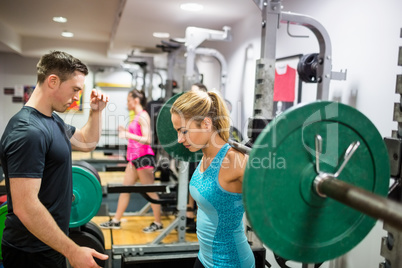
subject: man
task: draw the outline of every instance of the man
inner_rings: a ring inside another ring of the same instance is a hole
[[[101,114],[108,101],[108,97],[93,89],[90,98],[90,113],[87,124],[81,129],[65,124],[61,118],[53,111],[64,112],[73,102],[78,100],[80,91],[84,88],[85,77],[88,73],[88,69],[81,61],[66,53],[57,51],[53,51],[43,56],[37,64],[37,73],[38,81],[30,99],[22,109],[10,119],[1,139],[0,154],[5,177],[7,191],[8,211],[2,242],[2,250],[4,267],[66,267],[66,257],[73,267],[98,267],[93,257],[105,260],[109,257],[92,249],[78,246],[68,236],[69,221],[72,199],[72,167],[71,150],[90,151],[94,149],[99,139],[101,126]]]

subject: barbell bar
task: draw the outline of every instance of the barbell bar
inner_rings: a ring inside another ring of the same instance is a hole
[[[325,173],[317,176],[323,176],[318,180],[314,180],[318,182],[317,191],[329,197],[349,206],[374,218],[379,219],[396,228],[400,231],[402,231],[402,208],[401,204],[389,199],[382,197],[360,188],[347,183],[328,174]]]

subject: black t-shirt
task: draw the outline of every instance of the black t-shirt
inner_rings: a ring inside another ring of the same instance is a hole
[[[42,179],[40,190],[38,195],[39,199],[48,210],[63,231],[68,234],[69,223],[72,199],[72,167],[70,139],[75,131],[75,127],[65,124],[57,114],[53,113],[51,117],[45,116],[34,108],[25,106],[15,115],[11,118],[1,138],[0,155],[6,182],[8,210],[2,242],[7,245],[29,252],[37,252],[49,249],[50,248],[29,232],[13,212],[13,203],[10,195],[9,180],[15,178],[23,178]]]

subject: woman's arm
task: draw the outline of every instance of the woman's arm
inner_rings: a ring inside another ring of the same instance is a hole
[[[119,138],[122,138],[131,139],[143,144],[148,145],[150,145],[152,141],[151,138],[151,131],[150,118],[148,114],[149,113],[142,113],[138,118],[139,125],[140,123],[142,136],[136,135],[130,132],[129,131],[129,130],[124,128],[120,126],[119,129]]]

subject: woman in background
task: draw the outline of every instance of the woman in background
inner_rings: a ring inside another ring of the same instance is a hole
[[[128,162],[125,171],[123,185],[134,185],[138,180],[144,185],[154,183],[155,155],[150,145],[152,132],[151,130],[150,117],[144,108],[146,107],[146,98],[144,92],[134,89],[128,94],[127,101],[128,110],[135,112],[135,117],[127,129],[121,126],[119,128],[119,138],[128,138],[127,153],[126,157]],[[130,201],[130,193],[121,193],[119,197],[116,213],[111,221],[100,224],[101,228],[116,229],[121,229],[121,219]],[[155,220],[147,227],[142,230],[147,233],[162,230],[163,226],[161,222],[161,205],[152,203],[151,204]],[[152,199],[159,199],[157,193],[147,193]]]

